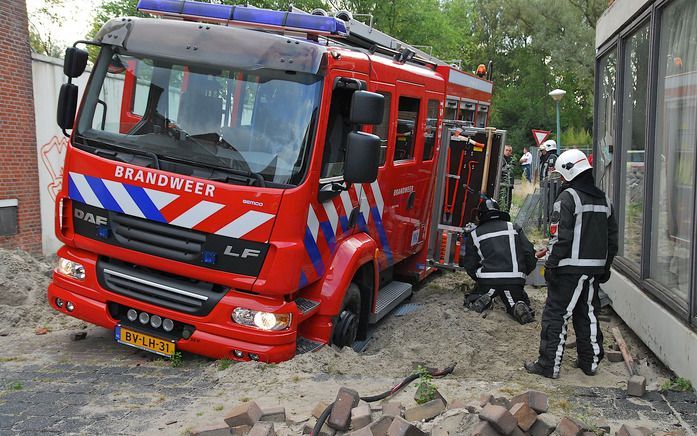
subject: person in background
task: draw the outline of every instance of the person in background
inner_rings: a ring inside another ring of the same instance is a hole
[[[530,373],[550,378],[558,378],[565,347],[568,319],[572,318],[577,340],[578,366],[586,375],[595,376],[600,361],[603,357],[603,335],[598,322],[599,302],[599,284],[609,281],[611,265],[618,250],[618,226],[612,205],[604,192],[595,185],[591,166],[585,154],[579,150],[573,149],[561,154],[556,161],[555,170],[563,180],[562,189],[555,201],[550,219],[550,252],[545,265],[545,278],[547,282],[548,294],[542,316],[539,355],[535,362],[524,362],[525,369]]]
[[[546,146],[543,142],[538,148],[539,154],[539,180],[542,181],[542,173],[545,162],[547,158],[547,155]]]
[[[528,182],[532,182],[532,155],[527,147],[523,147],[523,154],[519,161],[523,170],[523,176]]]
[[[513,171],[512,148],[510,145],[506,145],[505,144],[501,169],[499,196],[499,202],[501,205],[501,210],[506,212],[510,211],[512,199],[512,192],[514,185]]]
[[[545,179],[554,171],[555,166],[555,162],[557,158],[557,145],[556,141],[550,139],[544,142],[540,147],[544,146],[546,151],[544,162],[541,162],[540,182]]]
[[[465,243],[465,255],[462,263],[468,274],[477,284],[476,289],[465,297],[465,306],[479,313],[490,307],[494,297],[499,297],[505,306],[508,313],[521,324],[532,322],[534,318],[534,313],[530,306],[530,301],[524,289],[527,276],[536,266],[536,262],[534,248],[520,227],[510,222],[510,214],[500,210],[497,203],[492,199],[481,200],[478,209],[479,225],[470,232]]]

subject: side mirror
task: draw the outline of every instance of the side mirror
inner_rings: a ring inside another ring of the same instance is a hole
[[[74,47],[68,47],[65,52],[64,65],[64,74],[70,78],[78,78],[85,70],[87,65],[88,55],[87,51]]]
[[[57,124],[64,130],[73,128],[74,121],[76,113],[78,98],[78,88],[75,84],[67,83],[61,86],[58,102],[57,111]]]
[[[384,96],[380,94],[367,91],[355,91],[352,96],[350,114],[350,122],[354,124],[367,124],[376,125],[381,123],[383,119],[384,105]]]
[[[344,180],[348,183],[371,183],[376,180],[378,171],[380,150],[381,142],[379,137],[375,135],[359,131],[349,132],[346,148],[344,167]]]

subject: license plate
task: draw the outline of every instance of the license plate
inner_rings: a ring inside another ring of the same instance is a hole
[[[175,352],[175,345],[174,341],[161,339],[118,325],[115,327],[115,337],[117,342],[130,346],[155,353],[167,357],[171,357]]]

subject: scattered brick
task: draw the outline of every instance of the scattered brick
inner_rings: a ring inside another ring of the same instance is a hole
[[[522,402],[527,404],[531,409],[538,413],[544,413],[548,411],[549,405],[548,396],[542,392],[536,391],[529,391],[514,397],[510,401],[511,405]]]
[[[352,409],[351,414],[351,429],[359,429],[364,427],[368,425],[372,422],[371,416],[371,412],[370,407],[366,404],[362,404]]]
[[[248,434],[252,427],[248,425],[239,425],[241,426],[237,426],[229,428],[229,433],[233,436],[245,436]]]
[[[547,413],[543,413],[538,416],[537,421],[533,425],[530,430],[530,434],[533,436],[549,436],[556,429],[559,419],[554,415]]]
[[[500,434],[492,425],[485,421],[480,421],[472,430],[472,436],[499,436]]]
[[[605,351],[605,356],[609,361],[614,363],[618,362],[622,362],[624,360],[623,357],[622,353],[619,351],[612,350],[609,350]]]
[[[644,427],[635,427],[625,424],[620,427],[620,428],[616,434],[618,436],[648,436],[652,432]]]
[[[395,417],[389,416],[382,416],[381,418],[371,424],[369,427],[373,435],[374,436],[386,436],[391,425]]]
[[[35,334],[38,335],[44,335],[48,333],[49,331],[47,328],[43,327],[39,327],[35,329]]]
[[[262,412],[258,405],[253,401],[249,402],[243,403],[236,406],[229,410],[225,416],[224,420],[230,428],[244,425],[252,426],[262,417]]]
[[[424,436],[427,434],[422,431],[404,419],[400,417],[395,417],[389,427],[387,432],[387,436]],[[439,400],[433,400],[436,401],[441,401]]]
[[[314,418],[309,419],[304,425],[302,430],[302,434],[311,434],[313,430],[316,423],[316,419]],[[330,427],[325,423],[321,428],[318,436],[333,436],[336,434],[336,430]]]
[[[371,431],[369,426],[365,426],[365,427],[359,429],[351,432],[347,435],[349,436],[373,436],[373,432]]]
[[[502,406],[487,404],[479,414],[480,419],[488,422],[498,431],[506,435],[510,434],[517,426],[516,418],[505,408]]]
[[[381,412],[383,409],[383,405],[379,403],[375,402],[371,402],[373,403],[369,403],[370,410],[373,412]]]
[[[491,403],[494,399],[493,395],[489,394],[483,394],[481,395],[480,396],[480,407],[485,407],[486,405]]]
[[[512,403],[505,397],[494,397],[492,401],[489,403],[496,405],[501,406],[508,410],[512,405]]]
[[[426,403],[407,409],[404,414],[404,418],[408,421],[413,421],[429,420],[439,415],[446,410],[446,407],[442,400],[437,398]]]
[[[402,416],[402,403],[397,401],[391,401],[383,404],[383,416],[389,416],[393,417],[398,416]]]
[[[331,413],[327,422],[329,426],[337,430],[346,431],[349,427],[351,415],[351,410],[358,405],[360,398],[358,392],[349,388],[344,387],[340,388],[332,408]]]
[[[266,422],[270,422],[285,423],[286,421],[286,413],[284,407],[279,406],[277,407],[266,408],[262,409],[262,415],[260,421]]]
[[[324,411],[328,406],[328,404],[322,401],[321,401],[316,404],[311,413],[314,418],[319,419],[319,418]]]
[[[227,424],[223,423],[220,424],[198,427],[191,430],[191,436],[230,436],[231,433],[230,428]]]
[[[84,332],[79,332],[71,334],[71,340],[73,341],[77,341],[84,340],[87,336],[87,332],[86,332],[82,331]]]
[[[640,397],[644,395],[646,391],[646,378],[642,376],[634,375],[629,380],[627,386],[627,394],[631,396],[635,396]]]
[[[249,436],[276,436],[275,430],[272,422],[257,422],[252,428],[248,435]]]
[[[580,436],[584,431],[588,430],[587,426],[582,423],[581,422],[569,417],[563,417],[559,423],[556,429],[560,436]]]
[[[510,412],[516,419],[519,427],[524,431],[528,431],[530,429],[537,419],[537,413],[533,410],[525,403],[516,403],[511,407]]]
[[[448,407],[449,410],[454,409],[465,409],[468,407],[467,406],[464,401],[460,399],[456,399],[449,404]]]

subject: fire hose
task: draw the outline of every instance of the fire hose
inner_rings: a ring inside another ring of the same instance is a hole
[[[420,377],[418,373],[413,373],[391,389],[382,393],[371,396],[364,397],[360,397],[360,399],[368,403],[378,401],[390,397],[398,392],[410,383]],[[335,402],[333,402],[327,406],[318,419],[311,433],[311,436],[315,436],[319,435],[322,427],[325,423],[329,416]],[[431,376],[437,378],[446,376],[454,371],[456,363],[453,364],[441,370],[433,369],[429,369],[428,372]]]

